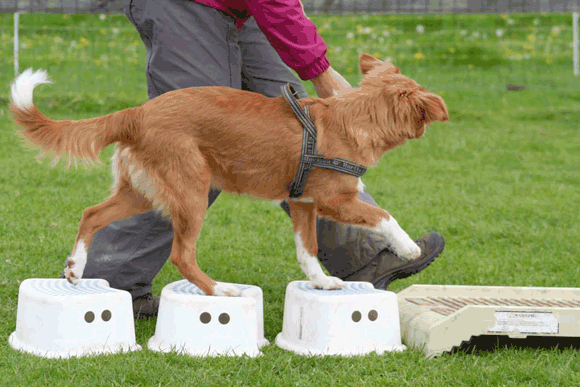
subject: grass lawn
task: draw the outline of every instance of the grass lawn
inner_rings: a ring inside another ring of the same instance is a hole
[[[406,74],[445,98],[452,121],[433,124],[421,140],[410,142],[386,155],[377,168],[370,169],[363,181],[378,203],[392,213],[413,238],[435,229],[446,237],[446,250],[428,269],[407,279],[394,282],[389,290],[397,292],[413,284],[439,284],[580,287],[578,214],[580,210],[580,78],[572,76],[571,15],[556,14],[495,15],[312,16],[329,45],[330,62],[353,83],[358,83],[357,57],[360,50],[389,59]],[[0,244],[0,386],[54,385],[161,386],[205,385],[260,386],[358,385],[384,386],[580,386],[580,359],[576,349],[512,348],[449,354],[429,361],[416,349],[381,356],[305,358],[269,345],[261,358],[194,358],[145,350],[128,354],[64,360],[46,360],[12,350],[6,340],[15,327],[19,283],[28,278],[56,278],[72,246],[82,210],[106,198],[110,181],[109,168],[68,170],[37,164],[32,153],[21,147],[7,113],[8,87],[13,77],[11,57],[12,15],[0,15]],[[35,102],[52,119],[82,119],[142,103],[146,98],[143,67],[144,52],[133,29],[123,17],[22,15],[21,67],[47,68],[55,84],[38,88]],[[208,212],[198,247],[199,264],[211,277],[223,281],[259,285],[264,291],[265,337],[272,342],[282,327],[284,293],[287,282],[305,278],[296,262],[290,221],[278,206],[249,198],[223,194]],[[172,264],[166,264],[153,283],[155,292],[181,277]],[[156,320],[136,322],[137,341],[144,347],[154,332]],[[506,84],[526,85],[522,91],[506,91]],[[108,164],[111,147],[100,158]]]

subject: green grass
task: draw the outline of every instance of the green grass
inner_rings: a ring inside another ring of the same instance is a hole
[[[364,177],[366,185],[380,205],[389,210],[414,238],[433,229],[446,236],[446,250],[428,269],[407,279],[394,282],[389,290],[399,291],[415,283],[438,284],[580,287],[578,214],[580,210],[580,79],[572,76],[570,15],[517,15],[347,16],[339,17],[312,16],[329,45],[331,62],[355,84],[359,80],[355,61],[361,50],[393,61],[407,75],[446,98],[452,122],[432,125],[422,140],[412,141],[387,155]],[[415,348],[401,353],[348,358],[302,358],[271,345],[263,349],[264,356],[256,359],[240,358],[198,359],[149,351],[81,359],[45,360],[10,349],[6,339],[15,328],[18,286],[26,278],[57,277],[73,243],[81,211],[108,196],[109,167],[87,170],[39,165],[14,136],[5,103],[13,73],[11,59],[11,15],[0,15],[0,134],[0,328],[0,385],[22,386],[43,385],[176,385],[305,386],[312,385],[441,386],[580,386],[580,363],[577,350],[505,349],[470,354],[458,353],[428,360]],[[133,29],[123,17],[23,15],[21,67],[47,68],[55,84],[38,88],[35,103],[51,118],[82,119],[138,104],[146,99],[143,65],[144,52]],[[282,327],[284,291],[288,281],[305,278],[296,262],[290,221],[278,207],[268,202],[223,194],[208,213],[198,245],[200,266],[211,276],[222,281],[256,284],[264,290],[265,336],[272,342]],[[154,282],[154,292],[181,276],[171,264],[166,264]],[[154,321],[136,321],[137,341],[144,347],[156,328]],[[527,89],[517,92],[505,90],[507,83],[523,83]],[[109,147],[101,158],[105,162],[112,152]],[[418,23],[426,29],[418,33]]]

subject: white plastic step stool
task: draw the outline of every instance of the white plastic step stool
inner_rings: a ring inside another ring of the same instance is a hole
[[[148,348],[154,351],[163,352],[175,351],[193,356],[237,356],[246,355],[252,357],[260,355],[260,348],[270,343],[264,338],[263,319],[263,301],[262,290],[256,286],[236,284],[242,291],[241,296],[237,297],[207,296],[196,286],[185,280],[180,280],[167,285],[163,289],[161,294],[160,305],[155,334],[148,342]]]
[[[50,358],[68,358],[72,356],[83,356],[139,350],[140,346],[136,344],[131,294],[127,292],[110,288],[107,280],[97,279],[81,279],[76,286],[68,283],[66,279],[27,279],[21,283],[19,290],[17,313],[16,330],[9,336],[9,343],[12,348],[39,356]]]
[[[277,335],[276,343],[279,347],[303,355],[337,355],[350,356],[367,354],[371,352],[381,354],[387,351],[403,351],[406,347],[402,344],[396,293],[377,290],[369,282],[345,282],[345,288],[338,290],[324,290],[314,289],[309,281],[294,281],[287,286],[285,298],[283,325],[283,331]]]

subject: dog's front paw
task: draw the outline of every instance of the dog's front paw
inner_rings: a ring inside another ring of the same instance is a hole
[[[214,288],[214,296],[223,296],[236,297],[240,296],[242,292],[240,288],[237,286],[232,284],[217,282]]]
[[[85,263],[84,261],[79,262],[73,257],[69,257],[65,262],[64,276],[67,280],[69,282],[74,285],[78,285],[79,281],[82,277],[84,271]]]
[[[393,245],[393,249],[396,254],[400,257],[407,260],[413,260],[419,258],[421,255],[421,248],[413,241],[409,238],[410,239],[403,244],[397,243]]]
[[[67,259],[66,262],[66,266],[64,270],[64,276],[67,280],[69,282],[74,285],[77,285],[79,281],[82,276],[82,270],[79,274],[78,271],[78,264],[77,266],[73,260]]]
[[[65,262],[64,276],[71,284],[77,285],[83,274],[87,261],[87,249],[83,241],[81,239],[76,245],[72,255],[67,258]]]
[[[328,276],[327,276],[311,281],[312,286],[317,289],[332,290],[339,290],[344,288],[345,284],[340,278]]]

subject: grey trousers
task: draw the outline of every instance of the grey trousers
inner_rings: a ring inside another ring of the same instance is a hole
[[[154,98],[171,90],[195,86],[224,86],[256,92],[272,97],[281,95],[280,87],[290,81],[301,97],[306,97],[307,93],[296,76],[280,59],[252,18],[239,31],[234,25],[234,19],[225,13],[191,1],[177,0],[124,0],[125,13],[139,33],[146,48],[146,71],[148,98]],[[173,239],[172,225],[152,211],[116,221],[97,232],[88,250],[88,258],[83,278],[105,278],[112,287],[129,291],[134,298],[150,292],[152,281],[169,257]],[[320,217],[317,222],[317,235],[319,246],[318,258],[331,274],[343,278],[361,269],[381,251],[387,247],[386,241],[377,235],[359,228],[341,225]],[[378,205],[367,191],[359,195],[367,203]],[[213,188],[209,196],[209,207],[215,201],[220,191]],[[281,205],[289,215],[287,202]]]

